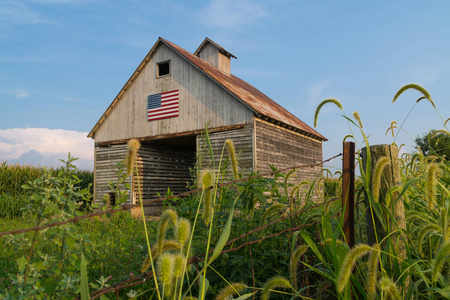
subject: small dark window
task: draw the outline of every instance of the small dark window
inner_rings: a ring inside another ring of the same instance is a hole
[[[166,75],[170,75],[170,61],[166,61],[157,64],[157,77],[165,76]]]

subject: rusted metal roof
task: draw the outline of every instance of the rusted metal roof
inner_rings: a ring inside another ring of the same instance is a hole
[[[151,56],[159,44],[163,43],[170,48],[183,57],[194,66],[233,95],[255,113],[259,118],[268,120],[274,123],[322,141],[328,140],[315,130],[310,127],[274,101],[253,86],[239,78],[233,75],[222,72],[209,63],[173,43],[160,37],[155,44],[113,101],[91,131],[88,136],[93,138],[95,132],[119,100],[124,92],[148,62]],[[203,45],[207,39],[204,40]]]
[[[233,75],[229,75],[219,70],[212,65],[196,56],[184,49],[164,39],[161,39],[165,44],[180,54],[198,68],[225,88],[243,102],[261,117],[265,117],[284,123],[283,125],[291,126],[298,129],[305,134],[310,135],[320,140],[326,141],[327,139],[315,130],[306,124],[253,86],[239,78]]]

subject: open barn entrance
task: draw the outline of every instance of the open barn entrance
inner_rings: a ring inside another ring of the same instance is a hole
[[[150,141],[143,141],[139,150],[138,169],[139,167],[139,181],[141,188],[143,201],[159,198],[158,193],[162,198],[167,192],[169,188],[175,195],[187,191],[188,187],[191,183],[191,169],[195,167],[196,153],[196,136],[188,136],[166,139],[161,139]],[[162,208],[162,203],[157,203],[146,207],[146,213],[154,215],[160,213]],[[134,203],[139,203],[139,197],[137,177],[133,178]]]

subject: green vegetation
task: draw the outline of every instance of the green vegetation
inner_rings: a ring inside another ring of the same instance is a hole
[[[383,170],[391,162],[382,156],[371,170],[370,154],[365,162],[357,155],[361,175],[356,184],[356,246],[350,249],[343,234],[342,203],[331,198],[341,192],[341,178],[320,178],[293,186],[288,180],[292,173],[282,174],[275,169],[271,178],[257,176],[225,186],[218,184],[244,178],[239,172],[233,144],[227,140],[223,149],[223,160],[214,162],[212,168],[199,172],[195,181],[203,190],[182,199],[170,199],[158,223],[134,218],[126,212],[110,214],[43,230],[1,237],[4,247],[0,248],[0,298],[15,299],[71,299],[77,296],[86,299],[95,291],[135,277],[144,274],[149,279],[105,295],[99,298],[180,299],[247,299],[255,297],[259,299],[351,299],[352,295],[357,299],[450,299],[449,267],[450,251],[450,163],[436,154],[420,152],[402,155],[400,159],[401,182],[386,191],[379,189],[383,182]],[[24,204],[27,214],[10,216],[0,227],[2,231],[47,224],[83,215],[78,207],[92,198],[88,187],[82,187],[70,156],[65,167],[54,173],[46,172],[24,183]],[[321,103],[316,111],[315,124],[323,104],[332,103],[342,111],[351,133],[346,139],[356,139],[353,130],[362,134],[366,148],[370,146],[362,128],[362,121],[356,112],[347,117],[341,104],[334,98]],[[138,143],[132,140],[119,180],[136,171],[134,166]],[[383,236],[376,236],[377,243],[368,245],[366,211],[379,223]],[[417,90],[435,107],[428,92],[418,85],[407,85],[396,94],[394,102],[409,88]],[[404,203],[406,227],[402,227],[395,205]],[[115,190],[119,204],[125,200],[126,192]],[[206,145],[211,150],[209,135],[205,133]],[[397,128],[393,121],[389,130]],[[9,195],[9,203],[17,197]],[[443,134],[448,130],[443,122]]]
[[[444,130],[436,131],[438,130],[433,130],[422,136],[415,139],[416,148],[418,151],[422,151],[425,156],[429,156],[434,155],[439,158],[444,159],[448,161],[450,160],[450,137],[449,133]]]
[[[51,169],[31,166],[29,165],[8,165],[6,161],[0,163],[0,219],[5,219],[26,217],[27,212],[25,209],[29,203],[29,198],[31,195],[30,190],[22,187],[32,181],[34,181],[44,176],[51,177],[57,177],[64,173],[64,167],[56,169]],[[77,177],[76,188],[82,189],[88,189],[92,195],[93,189],[93,172],[85,170],[81,170],[73,169],[73,176]],[[77,160],[69,156],[69,159]]]

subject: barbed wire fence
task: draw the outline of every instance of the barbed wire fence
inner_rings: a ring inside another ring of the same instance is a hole
[[[123,211],[129,210],[136,207],[140,207],[140,203],[136,204],[124,204],[121,208],[115,209],[111,209],[103,211],[96,212],[81,216],[74,217],[67,220],[63,221],[56,222],[45,225],[22,229],[4,232],[0,232],[0,237],[7,235],[14,235],[34,231],[40,231],[52,227],[59,226],[70,223],[76,223],[82,220],[89,219],[94,217],[103,215],[108,214],[114,214]],[[343,155],[341,153],[319,163],[312,164],[306,165],[299,165],[278,170],[259,174],[252,176],[227,182],[225,183],[214,185],[218,188],[229,186],[240,182],[249,181],[257,178],[271,176],[278,172],[284,172],[301,168],[313,167],[321,165]],[[201,192],[204,190],[214,188],[212,187],[194,189],[190,191],[178,194],[165,197],[161,197],[156,199],[141,201],[144,205],[158,202],[162,202],[168,200],[176,198],[182,198],[195,193]]]
[[[10,231],[0,232],[0,237],[25,233],[35,231],[41,231],[50,228],[78,222],[107,214],[110,215],[129,210],[135,207],[140,207],[141,203],[136,204],[126,204],[119,208],[105,210],[71,218],[67,220],[52,223],[44,225]],[[267,224],[260,226],[249,231],[236,238],[230,240],[225,244],[224,248],[233,245],[243,239],[285,220],[296,216],[307,211],[328,205],[338,200],[344,200],[342,196],[338,196],[326,201],[295,211]],[[99,289],[90,294],[90,299],[95,299],[108,293],[115,292],[117,299],[119,296],[118,292],[123,289],[139,285],[144,283],[149,279],[153,278],[153,274],[150,270],[139,275],[134,276],[110,286]],[[302,168],[312,168],[322,165],[344,155],[340,153],[336,155],[320,162],[312,164],[302,164],[251,176],[215,185],[216,188],[221,188],[262,177],[274,176],[277,172],[281,173]],[[307,224],[303,224],[284,229],[258,239],[253,239],[227,249],[222,250],[221,253],[227,253],[239,250],[246,246],[249,246],[280,235],[318,224],[321,222],[317,220]],[[175,195],[150,200],[142,201],[143,205],[179,198],[183,198],[193,194],[201,192],[204,190],[214,188],[212,187],[195,189]],[[205,254],[197,256],[194,256],[189,259],[187,264],[197,263],[205,259]],[[342,212],[332,215],[331,218],[338,217]],[[209,254],[213,253],[215,249],[211,249]],[[347,157],[344,156],[344,162]]]

